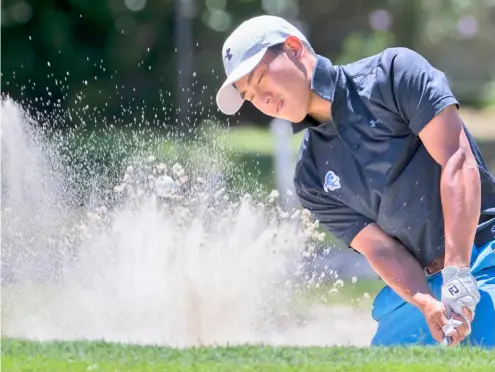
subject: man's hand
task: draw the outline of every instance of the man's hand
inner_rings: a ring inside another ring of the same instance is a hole
[[[453,266],[449,266],[442,269],[443,280],[442,291],[441,289],[442,302],[445,306],[447,310],[447,314],[449,318],[455,315],[463,320],[464,325],[462,327],[466,329],[465,336],[469,335],[471,331],[470,325],[475,315],[475,309],[480,300],[480,295],[477,283],[475,279],[471,274],[469,268],[460,268]]]
[[[475,312],[475,308],[480,299],[480,296],[476,280],[471,274],[469,268],[460,268],[453,266],[448,266],[442,270],[443,282],[441,293],[441,302],[432,297],[426,300],[420,308],[426,319],[431,332],[433,336],[438,342],[442,342],[444,336],[449,338],[449,346],[455,346],[462,341],[471,333],[471,323],[474,317]]]
[[[469,327],[464,318],[456,314],[452,314],[448,319],[448,312],[445,304],[431,297],[430,300],[426,301],[420,308],[426,320],[431,333],[434,339],[440,343],[446,336],[450,337],[450,341],[449,346],[455,346],[461,342],[468,335]],[[467,321],[470,323],[472,319],[468,313]]]
[[[470,330],[471,314],[462,311],[449,314],[449,309],[452,309],[452,305],[455,301],[448,302],[447,307],[443,302],[439,301],[431,294],[423,269],[404,246],[389,236],[376,224],[372,223],[363,228],[353,240],[351,246],[364,255],[377,274],[403,299],[419,308],[424,315],[434,338],[440,343],[446,335],[452,337],[451,346],[455,346],[464,339]],[[469,280],[465,279],[463,270],[451,277],[451,270],[446,268],[444,275],[444,283],[455,283],[459,280],[463,283],[469,283]],[[461,295],[455,298],[462,299],[463,306],[470,306],[471,302],[467,301],[468,297]],[[473,290],[459,292],[462,293],[473,293]],[[472,289],[472,285],[464,284]],[[463,315],[467,317],[465,320]],[[456,305],[453,305],[456,310]]]

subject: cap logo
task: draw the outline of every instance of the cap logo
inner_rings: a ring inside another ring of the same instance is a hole
[[[226,49],[226,51],[225,58],[228,59],[229,62],[233,56],[230,52],[231,50],[231,48],[230,48]]]

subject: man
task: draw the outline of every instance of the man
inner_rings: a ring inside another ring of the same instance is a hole
[[[287,21],[274,16],[259,16],[242,23],[225,41],[222,56],[227,78],[217,94],[217,103],[222,112],[231,115],[237,112],[246,99],[266,115],[285,119],[293,123],[294,131],[306,130],[296,168],[294,182],[301,204],[335,236],[348,246],[361,253],[387,285],[376,297],[373,307],[373,317],[379,324],[371,345],[432,344],[439,342],[456,346],[459,342],[495,347],[495,179],[489,172],[475,142],[465,127],[457,111],[459,105],[450,89],[445,75],[430,65],[422,56],[406,48],[390,48],[374,56],[343,66],[334,66],[328,59],[316,54],[303,34]]]

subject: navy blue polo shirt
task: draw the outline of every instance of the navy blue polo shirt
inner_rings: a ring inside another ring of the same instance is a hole
[[[444,228],[440,189],[441,166],[429,155],[418,134],[433,117],[450,105],[459,105],[450,88],[446,76],[417,53],[406,48],[389,48],[378,54],[347,65],[335,66],[326,58],[318,56],[310,88],[318,95],[331,102],[331,121],[320,125],[308,117],[304,122],[293,124],[294,132],[305,129],[294,178],[295,189],[301,203],[330,232],[348,246],[356,235],[369,223],[375,222],[388,234],[403,243],[424,267],[444,252]],[[466,129],[471,146],[479,166],[482,184],[482,222],[495,216],[495,178],[490,173],[474,140]]]

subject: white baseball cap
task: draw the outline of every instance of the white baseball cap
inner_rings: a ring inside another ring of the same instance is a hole
[[[233,115],[240,109],[244,102],[238,90],[234,87],[234,83],[251,72],[256,67],[270,47],[279,44],[284,43],[289,36],[296,36],[301,40],[309,44],[305,36],[295,27],[284,19],[276,16],[263,15],[245,21],[235,29],[225,42],[222,49],[222,58],[227,78],[217,93],[216,98],[217,105],[224,114]]]

